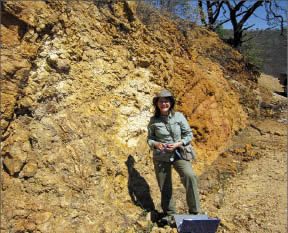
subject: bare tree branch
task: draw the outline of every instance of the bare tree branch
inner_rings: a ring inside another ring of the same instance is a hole
[[[272,9],[274,4],[276,9],[278,8],[282,10],[282,11],[285,9],[283,9],[278,5],[276,1],[275,1],[273,5],[272,1],[266,1],[266,8],[267,16],[266,18],[269,23],[272,20],[278,21],[277,19],[281,20],[280,21],[281,35],[283,35],[284,29],[284,20],[282,15],[276,14],[276,12]],[[270,15],[271,13],[272,17],[270,19]],[[267,9],[268,7],[268,11]]]
[[[207,26],[206,20],[204,19],[206,19],[203,9],[202,0],[198,0],[198,5],[199,9],[200,17],[202,24],[205,24],[203,25]]]
[[[255,26],[255,24],[251,24],[253,25],[247,26],[247,27],[242,29],[242,31],[248,30],[250,28],[254,26]]]
[[[228,18],[225,20],[220,22],[216,25],[216,29],[217,28],[222,25],[230,21],[232,19]],[[246,13],[247,12],[242,12],[238,14],[237,13],[236,18]]]
[[[244,26],[243,25],[254,12],[258,7],[262,5],[263,2],[262,1],[258,1],[250,8],[249,8],[247,12],[240,21],[239,24],[240,27]]]

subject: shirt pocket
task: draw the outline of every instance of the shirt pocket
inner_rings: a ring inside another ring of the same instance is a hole
[[[168,132],[166,127],[164,123],[160,122],[158,123],[154,123],[154,130],[155,136],[159,139],[161,139],[165,138],[171,134]]]
[[[173,131],[174,139],[177,141],[181,139],[181,129],[180,122],[174,122],[170,124],[171,126],[171,130]]]

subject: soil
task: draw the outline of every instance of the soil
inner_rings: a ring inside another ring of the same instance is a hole
[[[259,80],[259,89],[262,99],[260,115],[257,119],[251,120],[247,128],[238,134],[233,140],[227,151],[220,155],[213,165],[208,168],[211,172],[206,172],[204,176],[199,177],[200,199],[202,210],[208,215],[210,219],[217,218],[221,220],[217,233],[231,232],[236,233],[255,232],[253,233],[277,232],[282,233],[287,232],[287,97],[283,95],[283,88],[275,77],[262,74]],[[178,232],[174,226],[160,229],[154,226],[151,232]],[[185,202],[183,195],[184,190],[180,190],[182,195],[176,198],[184,199],[179,201]],[[175,193],[177,197],[177,189]]]

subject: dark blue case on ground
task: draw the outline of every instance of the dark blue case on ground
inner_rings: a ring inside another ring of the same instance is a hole
[[[200,215],[175,215],[177,214],[173,215],[173,216],[176,222],[177,228],[179,233],[214,233],[216,232],[220,222],[220,219],[208,219],[208,216],[204,214]]]
[[[179,233],[215,233],[217,230],[220,220],[218,219],[184,219],[181,225],[180,226]]]

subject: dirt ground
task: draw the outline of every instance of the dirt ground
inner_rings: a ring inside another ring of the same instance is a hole
[[[274,77],[266,75],[261,75],[259,82],[261,95],[263,100],[260,119],[256,121],[251,121],[249,127],[243,131],[240,135],[236,136],[229,151],[234,152],[242,148],[249,147],[252,158],[240,161],[247,164],[239,174],[229,179],[218,191],[205,196],[202,206],[203,210],[208,214],[210,218],[221,218],[221,223],[217,232],[249,232],[262,233],[266,232],[281,233],[287,232],[287,98],[281,95],[283,90],[282,87]],[[240,163],[237,159],[233,162]]]
[[[243,233],[247,232],[260,233],[272,232],[275,233],[282,233],[287,232],[287,97],[283,96],[283,88],[275,77],[262,74],[259,80],[259,89],[262,99],[260,117],[256,120],[251,120],[247,128],[238,134],[233,140],[227,151],[223,153],[215,163],[208,167],[211,171],[205,173],[205,176],[199,177],[199,188],[202,211],[208,215],[210,219],[218,217],[221,221],[217,233],[231,232],[232,233]],[[150,232],[177,232],[176,226],[161,228],[154,226]],[[186,202],[183,198],[184,189],[179,191],[176,187],[175,198],[182,203]]]

